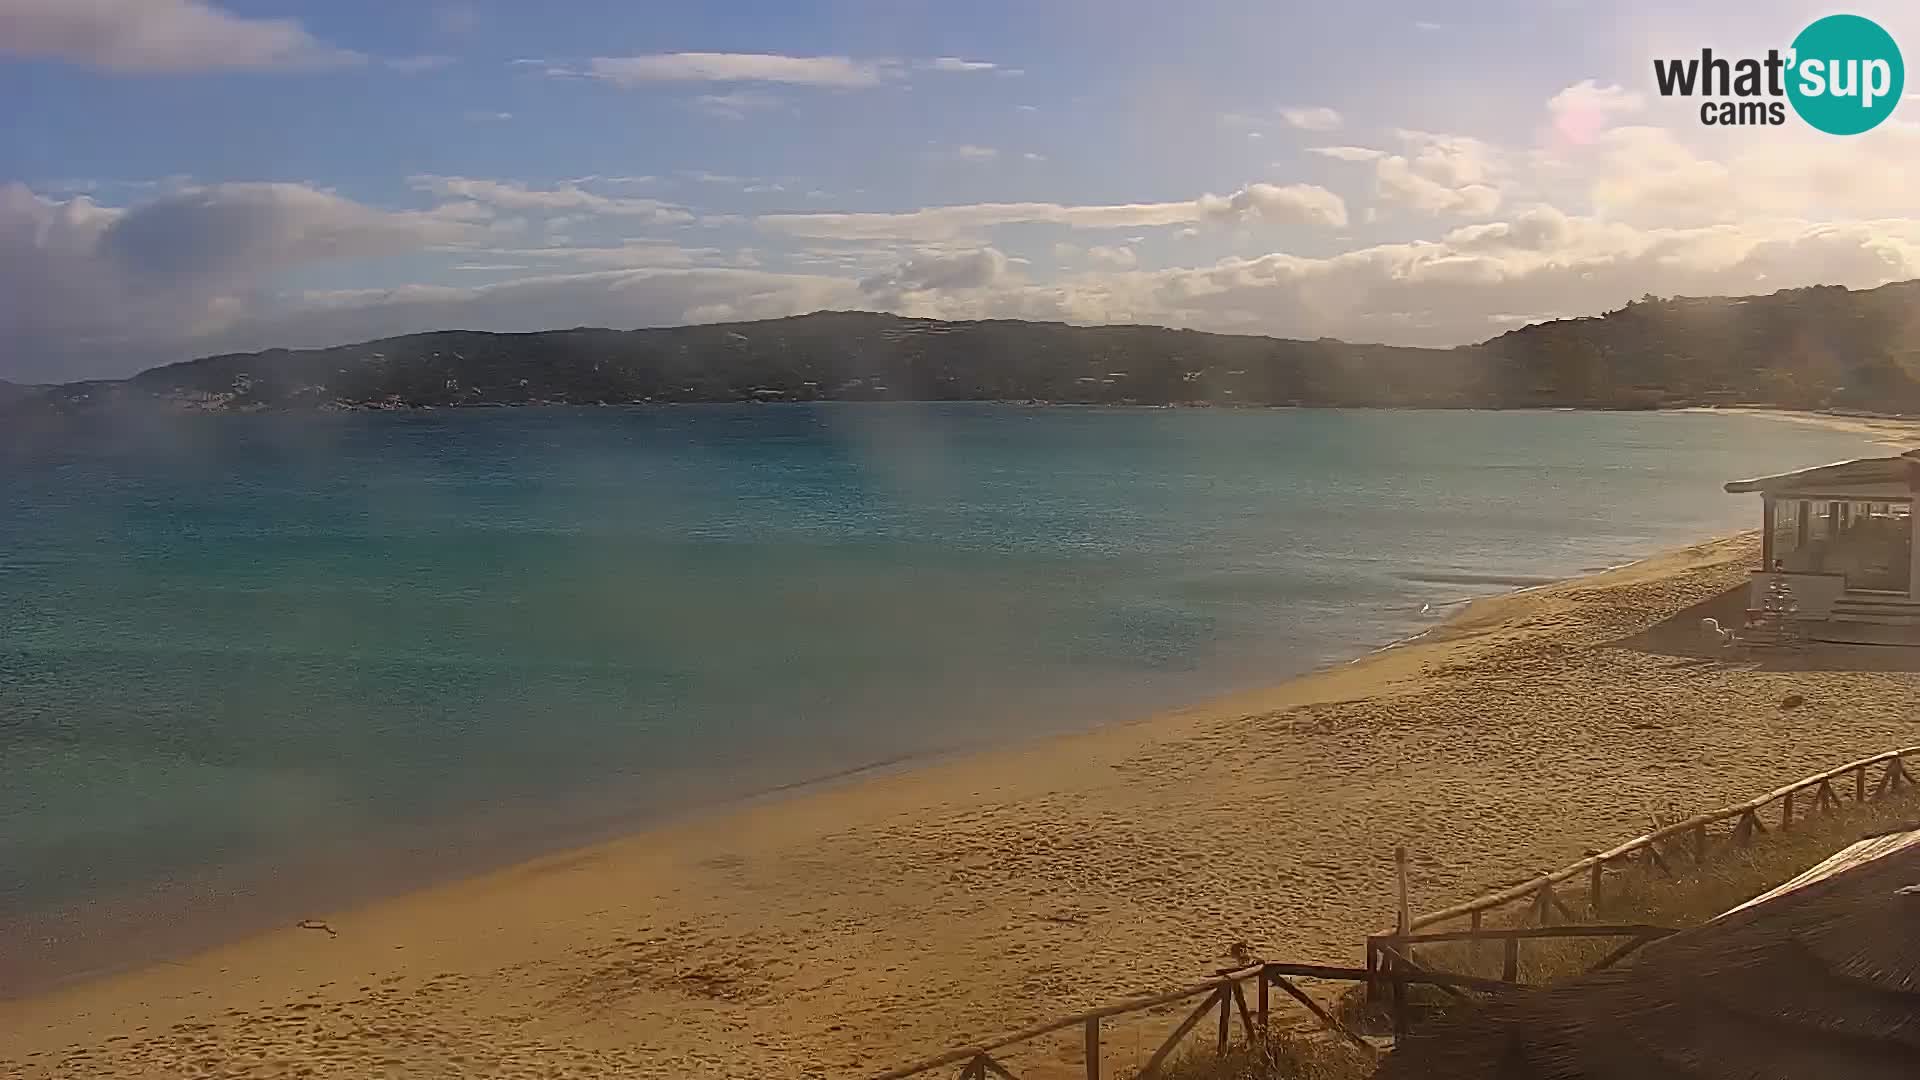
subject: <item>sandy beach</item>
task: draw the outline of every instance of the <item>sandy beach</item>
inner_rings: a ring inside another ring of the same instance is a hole
[[[1708,809],[1862,754],[1916,741],[1920,676],[1901,672],[1760,670],[1750,663],[1657,654],[1612,644],[1743,580],[1757,553],[1746,535],[1686,548],[1604,574],[1474,603],[1425,639],[1276,686],[1124,724],[757,803],[353,910],[311,913],[333,931],[289,927],[191,957],[0,1006],[0,1075],[26,1077],[798,1077],[863,1075],[981,1036],[1209,973],[1237,941],[1270,958],[1352,962],[1366,932],[1390,920],[1393,845],[1411,848],[1415,905],[1432,909],[1553,866],[1643,829],[1653,811]],[[1028,1076],[1071,1075],[1071,1049],[1054,1061],[1018,1057]]]
[[[1689,407],[1677,411],[1726,416],[1744,416],[1765,420],[1789,422],[1864,435],[1876,443],[1903,451],[1915,445],[1920,428],[1920,421],[1895,417],[1839,415],[1834,413],[1779,409],[1771,406],[1737,406]]]

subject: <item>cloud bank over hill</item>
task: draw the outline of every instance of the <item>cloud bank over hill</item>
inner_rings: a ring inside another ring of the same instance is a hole
[[[518,128],[528,94],[579,94],[608,116],[641,101],[704,131],[707,150],[768,139],[766,125],[828,125],[895,100],[1006,101],[990,125],[952,112],[917,145],[848,140],[840,183],[777,156],[748,155],[758,174],[672,163],[663,143],[632,150],[634,168],[615,173],[572,132],[540,133],[551,146],[519,176],[485,173],[383,159],[359,164],[354,181],[157,179],[0,181],[0,378],[43,380],[105,375],[217,351],[328,344],[440,327],[528,330],[571,325],[654,326],[856,308],[944,318],[1013,317],[1089,323],[1132,322],[1297,337],[1443,346],[1482,340],[1530,321],[1609,310],[1644,294],[1753,294],[1822,282],[1865,288],[1920,274],[1920,125],[1896,117],[1869,135],[1839,140],[1797,127],[1724,135],[1689,126],[1640,87],[1567,77],[1500,118],[1463,115],[1451,130],[1399,125],[1376,104],[1303,95],[1266,105],[1235,101],[1174,133],[1218,140],[1221,163],[1180,168],[1217,179],[1170,191],[1166,180],[1099,174],[1102,150],[1073,143],[1073,120],[1041,126],[1075,100],[1030,66],[972,50],[619,51],[602,43],[575,56],[485,61],[506,90],[461,110],[427,145],[472,127]],[[364,41],[314,29],[315,20],[249,18],[197,0],[146,3],[0,0],[0,52],[125,90],[129,80],[302,79],[323,90],[349,71],[410,86],[476,69],[483,59],[443,51],[486,30],[473,20],[418,42]],[[595,166],[569,176],[549,160],[570,145]],[[484,136],[497,150],[526,133]]]

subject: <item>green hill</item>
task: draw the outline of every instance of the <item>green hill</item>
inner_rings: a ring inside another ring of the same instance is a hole
[[[74,383],[14,395],[15,404],[63,412],[137,403],[219,411],[656,402],[859,400],[1005,400],[1067,403],[1450,407],[1640,408],[1738,401],[1804,407],[1920,412],[1920,280],[1858,292],[1831,285],[1747,298],[1650,298],[1604,315],[1536,324],[1469,347],[1426,349],[1218,334],[1135,325],[1087,327],[1007,320],[948,322],[860,312],[828,312],[764,321],[628,331],[578,329],[519,334],[440,331],[324,349],[221,355],[153,369],[128,379]]]

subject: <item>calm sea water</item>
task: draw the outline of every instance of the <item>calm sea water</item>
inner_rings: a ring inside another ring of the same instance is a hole
[[[1747,418],[1667,414],[1102,410],[862,405],[440,412],[309,417],[198,417],[154,428],[96,430],[0,458],[0,941],[0,969],[71,970],[134,958],[156,926],[291,911],[599,835],[656,815],[884,762],[1090,725],[1340,660],[1433,625],[1451,602],[1611,564],[1756,522],[1757,506],[1719,491],[1724,480],[1866,453],[1860,437]]]

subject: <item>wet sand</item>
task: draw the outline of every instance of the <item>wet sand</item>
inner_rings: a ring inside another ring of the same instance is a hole
[[[1637,652],[1611,644],[1744,581],[1757,541],[1751,535],[1675,551],[1613,572],[1474,603],[1433,635],[1350,665],[1127,724],[761,802],[353,910],[312,913],[328,930],[288,927],[188,958],[0,1005],[0,1075],[31,1077],[857,1077],[982,1036],[1210,973],[1240,941],[1269,958],[1353,963],[1366,933],[1391,921],[1393,846],[1410,846],[1415,906],[1430,910],[1557,865],[1645,829],[1653,812],[1709,809],[1872,751],[1920,742],[1920,675],[1895,671],[1764,671],[1747,662]],[[1026,1077],[1071,1076],[1077,1051],[1063,1042],[1013,1057]]]

